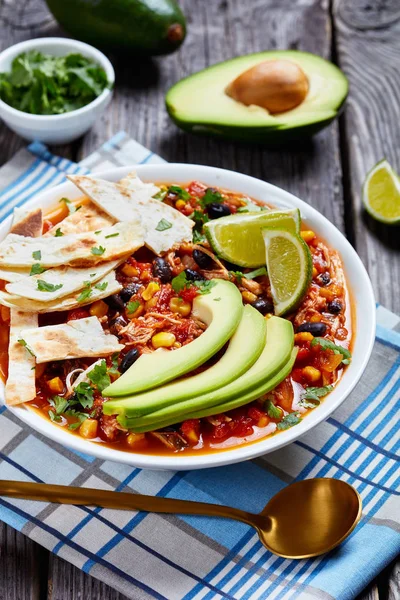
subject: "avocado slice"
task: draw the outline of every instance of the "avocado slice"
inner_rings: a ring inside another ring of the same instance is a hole
[[[272,390],[289,375],[293,367],[297,354],[297,349],[294,348],[291,353],[289,359],[283,367],[274,375],[263,383],[246,394],[237,396],[221,404],[214,406],[196,410],[190,413],[164,419],[164,421],[160,421],[144,425],[137,425],[138,419],[130,419],[123,416],[118,417],[119,423],[133,432],[142,433],[170,426],[188,419],[196,419],[208,416],[225,413],[229,411],[249,403]]]
[[[346,98],[348,91],[348,82],[341,70],[331,63],[320,57],[310,53],[292,50],[286,51],[270,51],[242,56],[211,66],[176,83],[166,94],[166,104],[169,115],[178,126],[186,131],[242,141],[273,143],[311,135],[328,125],[337,115]],[[235,100],[226,93],[227,87],[241,74],[262,62],[276,60],[290,61],[302,68],[308,80],[309,86],[305,99],[299,106],[282,113],[272,114],[262,107],[253,105],[249,106]]]
[[[233,283],[220,279],[214,279],[214,286],[210,288],[209,293],[198,296],[193,301],[192,315],[207,324],[207,329],[196,339],[190,343],[174,351],[158,350],[150,354],[142,354],[136,362],[118,379],[103,391],[103,396],[107,397],[124,396],[130,395],[162,385],[202,365],[224,346],[238,327],[243,311],[242,297],[239,290]]]
[[[46,0],[48,7],[60,25],[75,38],[81,40],[98,47],[110,50],[143,55],[154,55],[167,54],[176,50],[184,40],[186,32],[186,24],[184,15],[175,0]]]
[[[103,406],[103,412],[108,415],[118,413],[122,404],[127,403],[134,407],[129,413],[131,417],[141,416],[167,407],[194,396],[206,393],[230,383],[234,379],[238,377],[253,365],[260,355],[265,345],[265,340],[267,324],[263,316],[253,307],[247,305],[244,309],[240,323],[230,341],[227,349],[221,359],[208,369],[194,376],[178,380],[160,388],[154,389],[139,395],[120,398],[106,402]]]
[[[257,361],[242,375],[229,384],[206,393],[194,397],[190,397],[193,391],[188,389],[188,400],[177,403],[138,418],[134,418],[137,414],[134,398],[129,402],[114,402],[113,410],[107,407],[108,402],[103,406],[107,414],[118,414],[126,416],[130,422],[134,422],[138,426],[156,423],[172,417],[172,422],[181,421],[181,415],[211,407],[216,407],[237,397],[243,395],[256,388],[276,374],[288,362],[293,346],[294,340],[293,327],[290,321],[277,317],[272,317],[266,321],[267,325],[266,337],[263,350]]]

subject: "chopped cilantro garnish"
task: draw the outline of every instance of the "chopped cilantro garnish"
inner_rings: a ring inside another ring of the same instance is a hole
[[[35,275],[40,274],[46,271],[39,263],[36,263],[31,266],[30,275],[31,276]]]
[[[106,289],[108,286],[108,282],[104,282],[102,283],[97,283],[94,287],[99,290],[102,291],[106,290]]]
[[[92,294],[92,289],[90,281],[86,281],[85,283],[84,281],[85,286],[77,298],[77,303],[81,303],[87,300]]]
[[[28,351],[30,355],[34,357],[36,356],[29,346],[28,346],[27,342],[23,339],[17,339],[18,343],[22,346]]]
[[[189,200],[190,198],[190,194],[185,190],[179,186],[175,185],[173,185],[169,187],[168,192],[177,195],[180,199],[185,200]]]
[[[94,393],[92,388],[90,384],[86,382],[81,382],[75,387],[74,391],[76,395],[77,399],[84,409],[93,408],[94,397]]]
[[[118,366],[119,368],[118,362],[119,352],[115,352],[117,353],[112,354],[111,359],[111,364],[112,366],[108,368],[108,373],[114,375],[119,375],[119,373]]]
[[[167,190],[160,189],[160,191],[156,193],[156,194],[152,196],[153,198],[158,200],[163,201],[165,197],[167,194]]]
[[[71,409],[64,412],[64,414],[68,416],[71,416],[78,419],[78,421],[74,423],[70,424],[69,423],[68,429],[73,430],[77,430],[80,426],[89,416],[88,414],[81,412],[78,411],[74,409]]]
[[[55,408],[55,414],[57,415],[61,415],[65,411],[68,406],[69,403],[68,399],[57,395],[49,399],[50,404]]]
[[[214,301],[221,301],[221,297],[216,297],[218,298],[214,298]]]
[[[210,280],[192,281],[188,280],[185,271],[182,271],[179,275],[172,279],[171,284],[173,290],[178,294],[186,288],[193,286],[197,287],[199,292],[204,295],[210,293],[211,288],[215,286],[217,282]]]
[[[177,293],[181,292],[187,285],[187,279],[185,271],[182,271],[181,273],[172,279],[171,284],[173,290]]]
[[[212,280],[204,280],[200,281],[195,281],[190,283],[192,283],[197,287],[199,291],[202,295],[209,294],[211,290],[216,284],[216,282]]]
[[[64,234],[61,230],[60,228],[57,228],[55,233],[55,237],[60,237],[64,236]]]
[[[32,254],[33,259],[37,260],[41,260],[41,252],[39,249],[38,251],[34,251]]]
[[[250,280],[262,275],[267,275],[267,271],[265,267],[261,267],[248,273],[242,274],[243,277],[249,280]]]
[[[295,412],[285,415],[283,418],[277,425],[277,429],[280,430],[284,430],[288,429],[297,424],[301,421],[300,414],[301,413]]]
[[[134,314],[139,307],[140,306],[140,302],[138,301],[129,301],[127,305],[127,310],[128,314]]]
[[[342,364],[346,365],[350,363],[352,357],[351,352],[347,349],[341,346],[335,344],[335,343],[328,339],[320,337],[315,337],[311,343],[311,347],[316,345],[320,345],[323,350],[332,350],[336,354],[341,354],[343,357]]]
[[[111,381],[107,371],[106,361],[102,360],[100,364],[97,365],[90,371],[87,374],[88,379],[95,385],[99,392],[102,392],[105,388],[111,384]]]
[[[100,246],[98,247],[92,247],[91,249],[91,253],[94,255],[100,255],[104,254],[104,253],[106,249],[104,247]]]
[[[229,273],[235,277],[239,284],[241,284],[242,279],[244,276],[244,274],[240,271],[230,271]]]
[[[107,239],[119,236],[120,235],[117,231],[116,233],[110,234],[106,236],[105,235],[105,239]]]
[[[267,412],[268,416],[272,419],[280,419],[280,418],[282,414],[282,410],[275,406],[275,404],[269,399],[267,399],[264,405],[265,409]]]
[[[158,223],[155,229],[157,231],[163,231],[172,228],[172,223],[163,218],[158,222]]]
[[[100,234],[102,230],[98,230],[94,232],[96,235]]]
[[[73,204],[70,200],[66,198],[62,198],[59,202],[64,202],[68,209],[70,215],[71,214],[72,214],[79,210],[81,207],[81,205],[77,206]]]
[[[319,398],[326,395],[333,389],[333,385],[329,385],[321,387],[310,387],[306,388],[304,392],[301,395],[300,403],[302,407],[309,408],[314,408],[320,404]]]
[[[54,292],[63,287],[63,284],[52,284],[47,282],[43,280],[37,280],[37,288],[39,291],[46,292]]]
[[[212,203],[219,203],[223,202],[223,198],[220,192],[212,188],[208,188],[205,193],[203,197],[199,199],[199,201],[200,205],[204,208],[208,205]]]

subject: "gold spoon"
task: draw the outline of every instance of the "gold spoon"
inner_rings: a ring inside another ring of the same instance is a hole
[[[187,514],[229,518],[243,522],[255,528],[263,545],[273,553],[285,558],[302,559],[324,554],[339,545],[354,529],[361,517],[362,501],[356,490],[346,482],[329,478],[317,478],[296,482],[286,487],[275,495],[260,513],[255,514],[230,507],[198,502],[127,493],[64,486],[12,481],[0,481],[0,496],[46,501],[55,503],[92,506],[159,513]]]

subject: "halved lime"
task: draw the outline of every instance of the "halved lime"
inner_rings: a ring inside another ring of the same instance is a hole
[[[386,224],[391,224],[395,225],[400,223],[400,182],[398,177],[386,159],[384,159],[376,164],[368,174],[363,186],[363,202],[366,210],[373,218]]]
[[[204,225],[205,233],[210,244],[215,252],[222,258],[236,265],[244,267],[257,267],[265,264],[265,248],[261,228],[266,226],[272,229],[276,228],[299,233],[301,220],[299,208],[288,210],[275,210],[237,214],[210,221]]]
[[[265,245],[267,269],[271,287],[271,294],[273,299],[276,315],[281,315],[292,310],[300,303],[308,289],[312,276],[312,259],[310,251],[307,245],[300,236],[296,233],[285,230],[272,229],[265,227],[262,232]]]

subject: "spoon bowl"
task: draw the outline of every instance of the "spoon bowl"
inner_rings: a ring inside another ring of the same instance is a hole
[[[273,553],[284,558],[303,559],[324,554],[339,545],[354,529],[361,517],[361,498],[355,489],[346,482],[328,478],[316,478],[293,483],[282,490],[271,499],[261,513],[255,514],[230,507],[199,502],[149,496],[145,495],[28,482],[0,481],[0,496],[4,496],[66,504],[94,506],[117,509],[162,513],[201,515],[229,518],[243,522],[255,528],[263,545]]]

